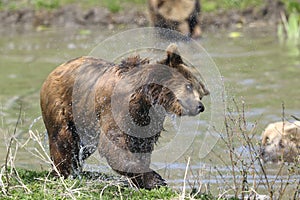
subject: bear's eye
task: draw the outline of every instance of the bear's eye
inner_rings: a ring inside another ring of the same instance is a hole
[[[268,137],[266,137],[266,144],[269,145],[270,143],[270,138]]]
[[[285,145],[284,145],[282,140],[280,140],[279,145],[280,148],[285,148]]]
[[[188,91],[192,91],[192,84],[188,84],[187,83],[186,88]]]

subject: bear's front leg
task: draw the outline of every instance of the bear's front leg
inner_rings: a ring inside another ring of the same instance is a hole
[[[130,178],[131,180],[138,188],[151,189],[157,188],[161,186],[166,186],[165,180],[156,172],[150,169],[151,171],[143,173],[131,173],[123,172],[115,170],[116,171],[120,174],[126,176]]]
[[[151,153],[134,153],[130,151],[126,145],[126,138],[122,133],[118,134],[115,133],[111,134],[109,139],[105,134],[101,134],[100,138],[99,149],[100,154],[106,158],[108,163],[112,168],[114,170],[120,174],[129,177],[135,185],[139,188],[151,189],[156,188],[162,186],[166,186],[165,180],[157,173],[150,168]],[[113,135],[115,137],[110,137]]]

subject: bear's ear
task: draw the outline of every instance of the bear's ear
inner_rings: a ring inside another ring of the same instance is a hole
[[[298,124],[295,123],[294,125],[294,123],[286,127],[284,131],[285,131],[285,134],[290,140],[295,142],[296,143],[300,138],[300,127],[296,125]]]
[[[176,44],[173,43],[169,45],[166,50],[167,56],[168,57],[159,62],[158,63],[170,66],[170,67],[177,68],[178,65],[183,64],[183,63],[182,59],[178,50],[178,48]]]

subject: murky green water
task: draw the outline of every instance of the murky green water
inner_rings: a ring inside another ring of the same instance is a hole
[[[30,141],[24,145],[29,136],[28,130],[31,128],[33,132],[38,132],[42,139],[42,143],[47,149],[47,141],[45,137],[45,129],[40,119],[39,96],[39,90],[45,77],[58,65],[63,62],[75,57],[88,54],[98,43],[114,33],[113,31],[92,30],[90,35],[80,34],[80,30],[63,30],[59,29],[40,32],[33,31],[24,33],[16,31],[8,33],[4,31],[0,38],[0,140],[0,160],[4,162],[9,138],[13,135],[15,125],[21,108],[21,120],[16,132],[16,137],[19,141],[15,165],[36,169],[46,169],[51,166],[34,155],[35,149],[41,150],[35,142]],[[284,113],[288,120],[291,114],[300,117],[300,63],[299,46],[286,46],[279,44],[275,34],[270,30],[247,29],[249,30],[241,30],[244,36],[237,38],[228,38],[228,32],[222,31],[207,33],[204,38],[199,41],[212,57],[217,65],[223,77],[227,95],[228,107],[231,107],[233,98],[240,104],[243,100],[246,105],[246,116],[250,126],[258,121],[256,141],[258,140],[262,129],[270,122],[281,120],[283,111],[282,104],[284,104]],[[187,153],[166,168],[159,171],[171,184],[177,187],[182,186],[187,161],[188,153]],[[211,168],[212,164],[206,160],[198,159],[197,154],[193,153],[192,162],[190,168],[195,170],[202,175],[206,173],[201,170]],[[162,136],[161,141],[159,145],[163,145],[175,137],[172,130]],[[98,165],[98,155],[88,163],[88,167],[96,169]],[[218,178],[206,178],[201,183],[217,183]],[[218,143],[215,149],[227,156],[222,146]],[[109,170],[104,161],[100,161],[103,170]],[[196,139],[192,146],[197,146],[200,138]],[[187,132],[185,137],[190,137]],[[188,152],[193,152],[191,147]],[[153,165],[159,166],[160,162]],[[215,161],[221,166],[220,162]]]

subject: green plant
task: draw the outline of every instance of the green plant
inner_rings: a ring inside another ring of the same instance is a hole
[[[286,48],[289,55],[294,56],[299,56],[300,52],[298,45],[299,43],[300,45],[300,17],[299,13],[294,11],[295,12],[290,13],[288,20],[285,14],[281,13],[281,22],[282,23],[278,24],[277,31],[277,33],[280,43]]]
[[[202,9],[205,13],[206,12],[216,11],[220,9],[226,9],[224,10],[231,9],[244,9],[246,8],[255,6],[258,7],[263,5],[263,0],[201,0]]]
[[[60,5],[60,1],[58,0],[31,0],[31,4],[34,5],[35,8],[38,9],[46,8],[47,9],[55,9],[59,7]]]
[[[298,0],[283,0],[283,2],[285,5],[285,7],[288,12],[288,13],[295,12],[300,13],[300,4]]]
[[[281,15],[282,24],[281,22],[278,26],[278,35],[280,39],[284,38],[285,37],[288,39],[286,40],[291,40],[298,41],[299,43],[300,35],[300,17],[299,13],[295,12],[292,12],[289,16],[287,20],[287,18],[282,12]]]
[[[115,13],[120,11],[121,9],[120,0],[103,0],[104,5],[112,12]]]

